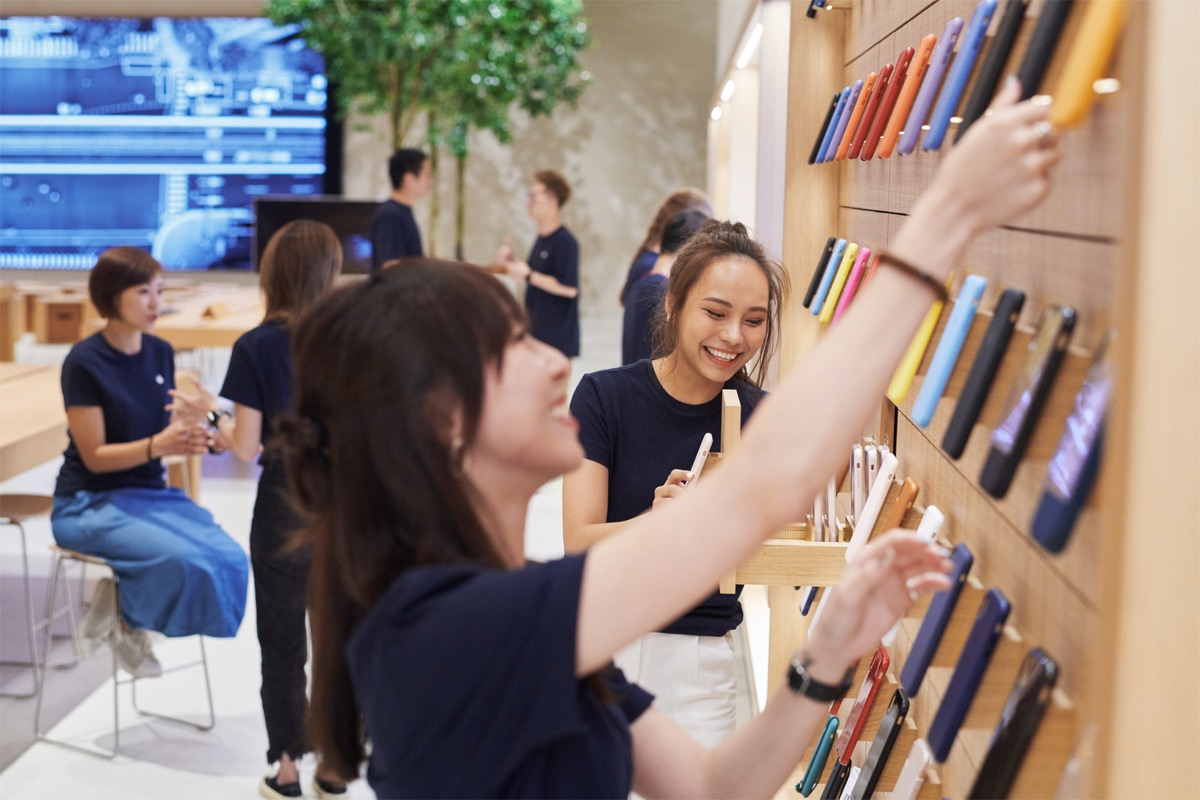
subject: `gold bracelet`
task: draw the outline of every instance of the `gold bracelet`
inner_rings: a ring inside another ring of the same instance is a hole
[[[935,277],[904,260],[899,258],[887,250],[879,250],[878,255],[878,264],[883,265],[889,265],[927,286],[935,295],[938,300],[944,303],[950,298],[946,285]]]

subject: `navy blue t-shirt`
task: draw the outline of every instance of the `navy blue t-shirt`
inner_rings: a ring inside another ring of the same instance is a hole
[[[623,303],[628,303],[630,291],[634,284],[652,270],[657,261],[658,253],[648,249],[643,248],[638,253],[630,265],[620,296]]]
[[[353,687],[371,745],[368,779],[377,797],[627,797],[633,781],[632,746],[629,728],[654,699],[611,666],[606,676],[613,702],[601,702],[589,684],[575,676],[577,619],[584,555],[507,571],[472,565],[442,565],[414,568],[400,575],[354,632],[346,650]]]
[[[65,407],[100,407],[103,414],[106,444],[124,443],[146,438],[163,430],[170,421],[170,414],[164,407],[172,401],[168,391],[174,388],[174,367],[173,350],[167,342],[153,335],[143,334],[141,351],[132,355],[124,354],[111,346],[98,331],[72,347],[62,366],[61,383]],[[68,430],[68,443],[55,489],[55,496],[69,496],[78,491],[107,491],[120,488],[143,488],[160,489],[165,487],[161,461],[156,459],[127,470],[94,474],[84,465],[75,442]]]
[[[640,360],[651,358],[652,352],[654,321],[659,310],[663,307],[669,281],[667,275],[648,274],[634,284],[626,298],[623,319],[622,354],[622,365],[628,365]]]
[[[399,258],[423,255],[423,247],[420,233],[411,207],[390,199],[381,204],[373,216],[370,232],[372,247],[372,270],[379,270],[386,261]]]
[[[580,351],[580,333],[578,311],[578,297],[568,298],[550,294],[529,284],[526,291],[525,303],[530,321],[530,333],[537,339],[558,349],[568,357],[578,356]],[[579,287],[578,272],[579,249],[577,240],[564,225],[546,236],[539,236],[532,246],[527,262],[533,270],[551,275],[565,286]]]
[[[701,405],[686,404],[671,397],[661,385],[649,359],[631,365],[585,374],[570,401],[571,414],[580,422],[579,437],[587,458],[609,469],[607,523],[628,520],[652,508],[655,489],[664,483],[672,469],[690,469],[705,432],[713,435],[713,452],[721,451],[721,396]],[[667,633],[721,636],[739,626],[743,616],[738,595],[715,593],[695,608],[662,630]],[[737,390],[741,405],[743,426],[764,393],[740,380],[730,380],[724,387]]]
[[[280,320],[271,320],[239,336],[233,347],[227,372],[220,395],[234,402],[262,412],[262,442],[266,444],[273,433],[273,425],[278,415],[292,407],[292,375],[289,332]]]

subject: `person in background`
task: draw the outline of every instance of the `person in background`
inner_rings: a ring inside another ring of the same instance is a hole
[[[665,502],[690,479],[687,472],[706,433],[713,434],[713,451],[721,451],[722,389],[737,391],[744,425],[763,397],[761,386],[768,362],[778,343],[778,318],[789,288],[786,275],[739,223],[705,221],[674,258],[665,254],[672,226],[664,231],[664,258],[674,261],[655,335],[657,358],[584,375],[571,400],[571,412],[577,421],[586,460],[563,481],[563,526],[565,551],[578,552],[615,533],[655,505]],[[707,599],[659,631],[645,636],[616,659],[628,677],[655,695],[655,705],[706,746],[714,746],[732,733],[736,724],[737,668],[732,633],[743,620],[739,591],[722,595],[714,585]],[[647,276],[633,289],[627,313],[639,303],[638,290],[654,276]]]
[[[697,209],[689,209],[673,216],[663,230],[660,252],[651,270],[634,284],[629,293],[623,316],[622,345],[622,366],[651,357],[654,329],[657,318],[665,312],[664,305],[668,281],[676,255],[709,216]]]
[[[373,217],[370,230],[372,249],[372,269],[377,272],[385,262],[394,259],[424,255],[422,240],[411,206],[429,194],[432,187],[431,166],[426,153],[418,149],[404,148],[396,151],[389,159],[388,169],[392,190],[390,197],[379,206]]]
[[[163,266],[139,247],[115,247],[101,254],[88,277],[89,297],[105,321],[104,328],[74,345],[63,362],[61,382],[68,423],[68,443],[56,485],[50,528],[58,545],[106,560],[120,581],[115,592],[112,578],[101,579],[79,632],[86,641],[109,640],[121,668],[138,678],[159,676],[163,669],[151,650],[149,630],[171,637],[192,636],[233,637],[244,614],[249,570],[245,553],[216,523],[210,513],[163,480],[163,456],[205,454],[213,442],[205,425],[200,398],[175,391],[174,353],[170,344],[150,333],[162,310]]]
[[[234,403],[233,415],[221,409],[211,392],[206,395],[208,415],[218,434],[218,443],[247,463],[257,458],[262,466],[250,530],[250,551],[253,570],[258,638],[261,650],[261,698],[268,739],[267,764],[279,763],[275,774],[263,777],[259,787],[261,796],[272,799],[302,797],[296,761],[311,749],[305,723],[308,708],[306,664],[308,656],[305,599],[310,555],[308,550],[289,546],[291,535],[302,525],[289,502],[283,464],[269,445],[276,417],[292,406],[291,330],[304,311],[332,286],[341,269],[343,254],[338,237],[328,225],[310,220],[296,220],[277,231],[266,246],[260,268],[260,284],[265,300],[266,312],[262,324],[240,336],[233,347],[221,395]],[[313,788],[318,797],[343,795],[347,788],[318,761]]]
[[[528,314],[531,334],[540,341],[550,344],[570,359],[580,354],[579,304],[579,248],[577,240],[562,222],[560,212],[571,196],[570,186],[562,175],[552,170],[537,171],[527,195],[527,209],[536,226],[538,236],[530,250],[527,262],[515,259],[510,237],[498,250],[497,259],[506,266],[508,276],[525,285],[525,306]]]
[[[632,286],[652,269],[659,254],[664,227],[671,218],[681,211],[692,209],[699,210],[706,216],[712,216],[712,207],[706,195],[698,189],[685,187],[674,192],[659,207],[631,264],[619,295],[619,302],[623,307],[627,301],[627,296]]]

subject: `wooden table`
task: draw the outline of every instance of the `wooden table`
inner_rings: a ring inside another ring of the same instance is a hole
[[[6,480],[60,455],[67,445],[66,418],[60,385],[60,366],[0,363],[0,480]]]
[[[217,284],[199,284],[173,290],[170,286],[164,298],[164,311],[151,332],[170,343],[176,351],[200,348],[230,348],[239,336],[262,322],[265,310],[260,291],[256,285]],[[90,335],[104,326],[104,320],[95,320],[86,324],[83,335]]]

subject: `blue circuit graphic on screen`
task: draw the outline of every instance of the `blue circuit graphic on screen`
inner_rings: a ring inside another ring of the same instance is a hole
[[[320,195],[324,189],[328,91],[322,58],[303,43],[296,27],[278,27],[265,19],[9,18],[0,20],[0,268],[90,269],[99,253],[114,245],[144,246],[169,269],[248,269],[252,265],[252,201],[258,195]]]

